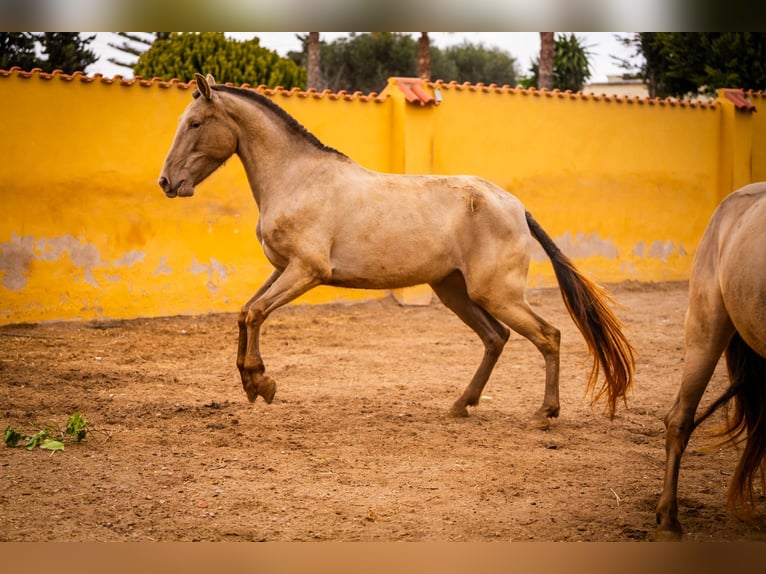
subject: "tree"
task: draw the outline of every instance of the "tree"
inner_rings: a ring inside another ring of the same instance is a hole
[[[307,63],[307,89],[322,90],[322,80],[320,64],[321,60],[321,49],[319,32],[309,32],[307,50],[308,54]]]
[[[581,91],[591,74],[589,61],[591,54],[574,34],[555,37],[554,48],[554,55],[552,63],[552,78],[551,89],[569,90],[574,92]],[[530,69],[531,75],[520,82],[526,87],[537,86],[542,89],[543,84],[540,60],[536,59],[532,64]]]
[[[170,32],[135,33],[127,32],[117,32],[116,35],[120,37],[122,41],[118,44],[113,42],[108,42],[109,46],[126,54],[133,59],[131,61],[123,60],[119,60],[115,57],[108,58],[108,61],[116,65],[132,70],[141,54],[142,54],[150,48],[154,41],[160,38],[169,38]]]
[[[320,67],[324,86],[335,92],[345,90],[349,92],[360,91],[366,93],[383,91],[390,76],[415,76],[417,43],[407,34],[386,32],[361,33],[352,33],[346,37],[339,38],[330,43],[321,43],[322,54]],[[306,65],[308,49],[308,35],[297,35],[302,42],[302,52],[289,52],[288,57],[297,65]]]
[[[336,92],[341,90],[379,93],[385,88],[388,78],[397,76],[414,77],[425,77],[418,70],[420,48],[424,46],[408,34],[398,33],[352,33],[347,37],[339,38],[328,44],[322,43],[322,53],[321,68],[325,86]],[[515,85],[517,76],[516,59],[500,49],[488,49],[468,43],[441,50],[431,45],[429,40],[431,67],[430,77],[448,81],[464,81]],[[303,45],[302,52],[291,52],[287,55],[297,64],[305,65],[307,58],[308,35],[297,35]],[[421,33],[421,39],[428,33]]]
[[[7,69],[13,66],[18,66],[26,70],[39,68],[46,72],[60,70],[68,74],[78,71],[82,71],[89,65],[98,60],[98,56],[86,47],[96,36],[83,37],[78,33],[22,33],[0,33],[0,68]],[[44,58],[38,57],[36,48],[39,46],[41,53],[48,57]]]
[[[28,32],[0,32],[0,69],[8,70],[12,67],[17,66],[24,70],[30,70],[36,67],[40,67],[40,62],[35,52],[35,47],[36,39],[35,35]]]
[[[96,53],[86,47],[96,38],[95,34],[90,36],[83,36],[75,32],[44,32],[39,38],[43,53],[47,55],[47,59],[41,61],[41,68],[46,72],[51,72],[55,70],[59,70],[70,75],[76,71],[82,71],[88,66],[98,60]]]
[[[546,89],[551,90],[554,86],[554,78],[553,73],[555,54],[554,32],[540,32],[540,55],[538,59],[538,67],[539,71],[537,85],[538,89]]]
[[[422,79],[430,81],[432,68],[430,40],[427,32],[421,32],[418,42],[417,76]]]
[[[306,84],[306,70],[288,59],[282,58],[274,51],[261,47],[257,37],[246,41],[240,41],[227,38],[221,32],[204,32],[200,33],[172,33],[166,38],[158,38],[147,51],[140,55],[134,69],[135,74],[147,77],[157,77],[167,80],[175,78],[185,81],[191,80],[196,72],[213,75],[220,82],[230,82],[236,85],[247,83],[254,85],[264,84],[270,87],[282,86],[287,89],[295,87],[303,89]]]
[[[516,59],[506,52],[497,48],[486,48],[480,44],[474,44],[466,41],[461,44],[449,47],[443,50],[432,49],[433,59],[433,76],[446,81],[451,81],[492,84],[515,86],[518,78],[517,63]]]
[[[647,84],[651,97],[683,97],[701,94],[712,95],[717,88],[738,88],[760,90],[766,89],[766,33],[754,32],[731,32],[653,33],[636,33],[632,37],[622,38],[623,43],[636,47],[635,56],[642,56],[643,62],[637,69],[628,61],[621,61],[622,67],[629,71],[626,75],[643,79]]]

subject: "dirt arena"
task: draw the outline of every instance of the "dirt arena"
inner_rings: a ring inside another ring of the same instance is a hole
[[[247,403],[235,365],[237,331],[235,314],[114,321],[17,325],[0,328],[0,392],[2,425],[29,431],[46,424],[64,426],[71,412],[82,412],[91,430],[83,442],[58,451],[0,448],[0,541],[652,541],[664,465],[664,416],[678,387],[682,357],[682,325],[686,304],[686,283],[642,285],[627,283],[607,287],[621,306],[617,310],[638,353],[636,383],[628,402],[610,422],[603,403],[592,406],[583,391],[588,368],[585,344],[567,314],[557,289],[532,289],[528,296],[535,309],[562,330],[561,415],[547,432],[527,429],[527,420],[543,400],[543,359],[529,342],[513,334],[480,402],[467,419],[451,419],[448,408],[467,384],[483,353],[479,339],[442,305],[400,306],[393,299],[346,305],[293,306],[276,311],[264,326],[261,348],[268,371],[278,382],[274,403]],[[688,541],[765,541],[766,519],[747,524],[727,515],[724,496],[737,456],[735,447],[711,448],[716,441],[699,433],[693,436],[681,470],[680,515]],[[707,404],[726,384],[721,364],[702,404]],[[702,429],[712,430],[722,422],[717,417]],[[758,491],[759,510],[766,515],[766,503]]]

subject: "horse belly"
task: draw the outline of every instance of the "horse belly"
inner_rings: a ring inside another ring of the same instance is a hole
[[[380,248],[354,249],[334,249],[330,260],[332,271],[330,284],[342,287],[373,289],[392,289],[433,282],[444,277],[456,268],[457,263],[448,250],[428,248],[422,245],[389,245]]]

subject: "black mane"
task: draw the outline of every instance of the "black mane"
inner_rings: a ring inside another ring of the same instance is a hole
[[[323,151],[337,154],[344,157],[348,157],[345,154],[331,147],[324,144],[314,135],[310,132],[292,116],[270,99],[252,90],[234,87],[223,84],[215,84],[209,87],[214,90],[221,91],[247,98],[260,105],[264,106],[284,121],[289,130],[301,136],[314,146]],[[195,90],[194,97],[199,97],[199,92]]]

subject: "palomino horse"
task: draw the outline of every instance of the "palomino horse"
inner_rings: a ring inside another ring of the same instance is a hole
[[[539,317],[526,302],[525,290],[532,236],[540,242],[553,263],[566,304],[595,358],[586,389],[592,389],[602,368],[605,380],[593,400],[605,394],[613,417],[617,400],[624,399],[633,377],[633,351],[608,303],[610,299],[602,290],[583,277],[514,196],[480,178],[382,174],[365,169],[340,152],[326,146],[277,105],[254,91],[216,84],[211,76],[196,75],[198,91],[182,116],[158,182],[168,198],[194,195],[194,188],[235,152],[243,163],[260,214],[256,232],[265,254],[276,269],[252,298],[241,308],[237,365],[248,400],[255,401],[260,394],[269,404],[275,395],[275,382],[266,374],[259,348],[260,328],[271,312],[320,284],[369,289],[389,289],[428,283],[444,304],[479,335],[486,351],[473,379],[451,409],[454,416],[468,416],[467,406],[477,405],[483,389],[510,333],[508,326],[531,341],[544,356],[546,379],[543,403],[533,416],[533,424],[545,429],[559,413],[559,361],[560,331]]]
[[[689,285],[689,301],[685,321],[685,350],[681,386],[674,403],[666,417],[666,470],[663,490],[657,506],[657,539],[679,539],[683,535],[678,516],[677,488],[681,458],[690,437],[695,428],[721,406],[734,399],[727,427],[722,434],[728,435],[730,440],[747,439],[742,454],[731,480],[727,500],[731,510],[750,516],[753,508],[753,478],[761,467],[766,450],[766,264],[766,182],[747,185],[728,196],[713,214],[699,245],[693,264]],[[731,385],[696,421],[695,412],[717,364],[724,350]]]

